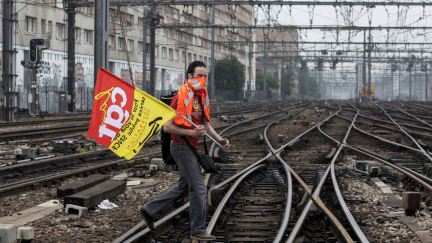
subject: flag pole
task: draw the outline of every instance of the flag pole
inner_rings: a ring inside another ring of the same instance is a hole
[[[195,124],[189,119],[178,113],[176,114],[180,116],[190,123],[196,128],[197,128],[199,127]],[[220,144],[213,138],[208,134],[206,133],[205,135],[213,141],[217,145],[223,149],[223,146]]]

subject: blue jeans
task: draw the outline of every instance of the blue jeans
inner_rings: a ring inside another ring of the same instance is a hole
[[[179,169],[179,175],[180,177],[176,186],[158,197],[152,201],[144,205],[145,209],[150,216],[154,217],[164,209],[181,197],[185,193],[189,190],[189,195],[190,205],[189,210],[191,229],[191,235],[202,233],[206,231],[206,199],[207,189],[205,185],[205,177],[201,172],[201,168],[194,154],[187,145],[172,141],[170,147],[171,153]]]

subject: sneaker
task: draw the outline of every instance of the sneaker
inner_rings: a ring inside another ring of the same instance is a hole
[[[216,240],[216,237],[207,233],[208,232],[205,232],[201,233],[193,235],[190,236],[191,239],[196,239],[202,241],[211,241]]]
[[[145,221],[148,227],[151,231],[156,231],[156,229],[154,225],[154,221],[152,216],[149,215],[146,211],[142,205],[140,208],[139,206],[139,210],[144,218]]]

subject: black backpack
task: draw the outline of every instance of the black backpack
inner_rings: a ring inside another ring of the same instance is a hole
[[[171,134],[167,133],[164,132],[163,128],[162,126],[161,133],[162,152],[162,156],[165,163],[170,165],[174,165],[176,164],[170,152]],[[161,101],[170,106],[171,101],[174,96],[177,95],[177,92],[172,92],[172,94],[170,95],[165,96],[161,96]]]

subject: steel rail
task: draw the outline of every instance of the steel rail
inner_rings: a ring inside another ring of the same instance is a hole
[[[416,176],[416,178],[419,178],[424,182],[430,185],[432,185],[432,179],[429,178],[421,174],[403,166],[399,165],[397,166],[399,167],[411,174]],[[372,154],[371,151],[369,151],[363,148],[352,145],[349,146],[355,148],[357,148],[356,149],[375,157],[380,157],[376,154]],[[381,156],[380,159],[382,161],[387,161],[387,163],[392,163],[391,159],[386,158]],[[416,150],[412,148],[408,148],[412,151],[423,154],[425,157],[424,150],[416,151]],[[373,137],[374,137],[371,133],[370,135]],[[363,132],[367,134],[369,133],[365,132]],[[388,141],[384,141],[382,142],[386,142]]]
[[[21,121],[4,122],[0,122],[0,128],[10,126],[16,126],[31,125],[48,123],[61,122],[81,121],[86,121],[90,120],[90,117],[81,117],[79,118],[67,118],[57,119],[41,120]]]
[[[325,206],[319,196],[321,192],[322,187],[329,174],[331,170],[334,170],[334,165],[335,161],[340,153],[352,128],[353,122],[352,122],[345,136],[343,141],[339,145],[338,149],[336,153],[333,157],[331,164],[327,168],[321,180],[313,193],[296,224],[287,241],[291,243],[295,241],[296,237],[300,230],[303,225],[304,221],[309,210],[312,205],[312,201],[318,206],[322,205],[324,208]],[[353,230],[359,239],[363,242],[368,242],[364,235],[361,231],[348,209],[346,206],[342,208]],[[333,214],[330,214],[329,217],[332,223],[335,227],[340,233],[343,237],[346,242],[353,242],[353,240]],[[341,203],[341,204],[345,204],[345,203],[342,196],[339,192],[338,199]],[[339,103],[340,110],[334,115],[337,115],[342,109]],[[334,185],[336,193],[337,181]],[[358,111],[353,120],[354,121],[358,114]],[[334,184],[335,178],[331,177]],[[323,124],[320,124],[319,129],[321,132],[320,127]],[[363,240],[366,239],[366,241]]]
[[[421,153],[423,153],[423,151],[398,143],[391,141],[388,140],[372,134],[362,130],[356,127],[354,123],[353,128],[356,130],[368,136],[370,136],[377,139],[378,140],[391,144],[397,146],[410,150]],[[351,122],[352,121],[348,118],[343,117],[338,115],[339,118],[344,119]]]
[[[207,233],[211,234],[212,233],[217,221],[222,213],[227,203],[233,194],[234,192],[243,180],[248,176],[257,170],[264,167],[264,165],[263,164],[252,168],[246,172],[239,178],[236,181],[230,188],[228,192],[227,192],[222,200],[219,204],[210,221],[206,229]]]
[[[394,126],[394,123],[393,122],[377,119],[371,117],[365,116],[360,114],[359,117],[360,117],[374,121],[385,123],[393,124]],[[432,129],[424,127],[417,126],[409,124],[404,123],[400,123],[402,126],[415,128],[417,129],[426,130],[432,132]]]
[[[388,118],[394,122],[399,128],[400,129],[404,132],[404,134],[412,140],[415,144],[423,153],[423,155],[427,157],[429,161],[431,161],[432,163],[432,158],[418,143],[413,137],[406,132],[404,128],[403,128],[395,121],[394,120],[383,108],[376,104],[375,105],[380,108],[386,114]]]
[[[406,176],[422,186],[425,189],[428,196],[432,197],[432,185],[429,184],[422,179],[418,177],[410,171],[409,171],[405,168],[401,166],[395,165],[392,163],[382,159],[360,149],[347,144],[346,143],[345,147],[364,155],[368,156],[379,162],[384,164],[400,172]]]
[[[89,172],[94,171],[118,164],[128,163],[130,161],[126,159],[119,159],[117,160],[108,162],[96,165],[88,166],[84,168],[81,168],[74,170],[67,171],[64,173],[40,177],[29,180],[24,181],[10,185],[6,184],[5,186],[0,187],[0,195],[4,195],[12,191],[28,187],[32,187],[35,185],[49,181],[55,180],[66,177],[72,176],[77,174]],[[160,152],[148,154],[138,155],[133,158],[136,159],[147,157],[152,157],[160,154]]]
[[[432,126],[430,123],[423,121],[425,120],[420,119],[417,117],[401,109],[391,105],[387,104],[384,105],[386,105],[394,108],[407,115],[426,125],[432,128]]]
[[[276,153],[276,151],[271,144],[267,136],[267,131],[269,127],[279,121],[275,121],[267,126],[264,132],[264,136],[268,147],[275,156],[279,162],[283,165],[287,175],[287,179],[289,183],[288,191],[292,193],[292,182],[291,173],[293,177],[294,176],[299,183],[305,190],[308,194],[308,196],[312,194],[311,190],[307,185],[301,178],[280,156],[280,152]],[[281,242],[287,227],[289,223],[290,215],[292,204],[292,196],[288,193],[287,203],[284,217],[281,226],[275,239],[273,243]],[[332,214],[322,203],[321,206],[318,202],[315,204],[319,205],[322,210],[327,214]],[[293,139],[293,140],[289,142],[290,144],[296,141],[298,141],[298,137]],[[307,130],[310,132],[313,130]],[[305,135],[308,133],[304,134]]]

